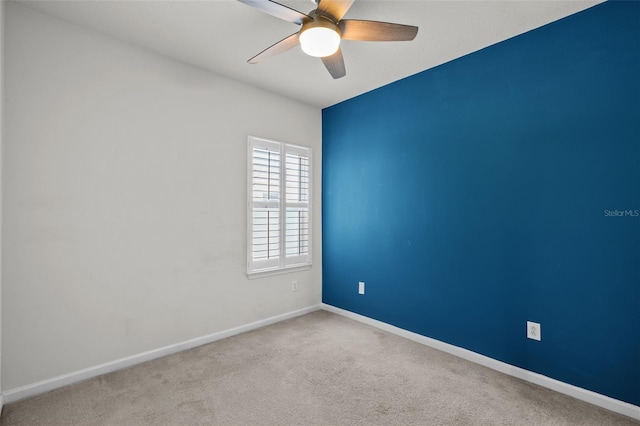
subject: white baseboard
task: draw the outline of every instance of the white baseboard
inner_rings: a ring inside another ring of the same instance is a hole
[[[172,354],[213,342],[299,316],[321,309],[321,305],[315,305],[309,307],[279,315],[230,329],[141,353],[59,376],[5,391],[0,397],[5,399],[4,403],[8,403],[46,392],[91,378]]]
[[[640,421],[640,407],[591,391],[550,378],[546,376],[523,369],[468,350],[390,325],[386,323],[323,303],[321,309],[355,320],[413,341],[442,351],[492,369],[558,392]]]

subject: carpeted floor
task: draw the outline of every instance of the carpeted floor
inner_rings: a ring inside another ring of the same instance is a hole
[[[0,422],[1,426],[20,425],[580,425],[640,425],[631,419],[517,379],[331,313],[319,311],[307,315],[103,376],[5,406]]]

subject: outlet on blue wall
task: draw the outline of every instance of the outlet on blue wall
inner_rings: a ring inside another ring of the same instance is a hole
[[[467,56],[323,110],[323,302],[330,304],[633,404],[640,405],[640,217],[636,216],[640,205],[640,2],[608,2]],[[541,342],[526,339],[526,320],[542,324]],[[366,295],[358,295],[357,282],[367,281]]]

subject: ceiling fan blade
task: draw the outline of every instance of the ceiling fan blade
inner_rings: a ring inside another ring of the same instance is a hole
[[[320,0],[318,3],[317,12],[318,14],[329,17],[336,23],[342,19],[342,18],[353,4],[355,0]]]
[[[339,27],[342,34],[342,39],[346,40],[369,41],[409,41],[414,39],[418,31],[418,27],[414,26],[384,22],[360,20],[344,20],[339,22]]]
[[[346,72],[345,65],[341,49],[339,48],[336,53],[330,56],[321,58],[323,63],[331,75],[334,79],[338,79],[345,76]]]
[[[251,64],[256,64],[264,61],[276,55],[287,51],[299,45],[299,39],[297,32],[283,39],[264,50],[257,55],[247,61]]]
[[[300,25],[306,20],[312,20],[312,18],[307,15],[289,7],[270,0],[237,0],[242,3],[246,4],[268,14],[286,21]]]

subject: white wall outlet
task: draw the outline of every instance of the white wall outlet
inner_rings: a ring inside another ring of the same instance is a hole
[[[298,281],[296,280],[292,280],[291,283],[291,288],[293,292],[297,291],[298,289]]]
[[[532,321],[527,321],[527,338],[539,341],[541,340],[541,327],[540,323],[530,322]]]
[[[361,294],[365,294],[365,282],[359,282],[358,293]]]

